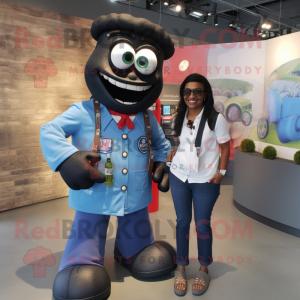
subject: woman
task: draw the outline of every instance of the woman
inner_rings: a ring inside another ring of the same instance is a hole
[[[190,74],[181,85],[179,106],[174,125],[175,136],[179,137],[179,146],[168,155],[167,161],[172,162],[170,169],[170,187],[177,217],[176,235],[177,243],[177,269],[175,273],[175,281],[174,290],[177,295],[185,295],[187,288],[185,268],[189,263],[189,232],[192,215],[192,201],[194,206],[194,217],[196,226],[198,250],[198,259],[200,263],[200,268],[192,288],[193,295],[202,295],[208,288],[210,277],[207,266],[212,263],[212,234],[210,220],[213,207],[220,193],[220,182],[225,174],[229,158],[229,145],[230,137],[226,121],[223,115],[215,112],[212,89],[208,81],[204,76],[197,74]],[[201,118],[205,118],[201,147],[194,147]],[[220,154],[219,145],[221,149],[221,159]]]

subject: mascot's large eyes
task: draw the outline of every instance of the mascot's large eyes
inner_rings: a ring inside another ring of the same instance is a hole
[[[154,72],[157,66],[157,58],[155,54],[152,50],[148,49],[143,49],[139,51],[138,51],[135,56],[135,66],[138,71],[143,74],[146,75],[150,74]]]
[[[120,43],[116,45],[115,45],[111,52],[111,60],[115,67],[119,69],[126,69],[132,66],[134,62],[135,56],[135,50],[128,44],[124,43]]]

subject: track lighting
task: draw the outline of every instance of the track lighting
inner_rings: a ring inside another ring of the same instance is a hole
[[[268,34],[268,31],[266,31],[262,33],[261,37],[266,38]]]
[[[272,27],[270,23],[268,22],[264,22],[261,27],[265,29],[270,29]]]
[[[193,10],[188,14],[191,16],[197,18],[199,18],[206,13],[202,12],[204,11],[197,10]]]
[[[214,19],[214,25],[217,26],[218,26],[218,16],[215,16]]]

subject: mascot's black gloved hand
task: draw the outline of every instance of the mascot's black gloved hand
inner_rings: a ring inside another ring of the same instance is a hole
[[[153,176],[152,178],[155,183],[158,183],[158,189],[163,192],[167,192],[169,189],[169,172],[170,168],[167,166],[165,162],[154,162],[153,164],[153,168],[152,173],[153,171]]]
[[[87,189],[91,187],[96,183],[101,183],[105,182],[105,175],[99,172],[97,168],[94,166],[97,162],[101,160],[100,154],[93,152],[83,151],[79,151],[67,158],[64,162],[59,165],[58,169],[63,179],[70,188],[74,190]]]

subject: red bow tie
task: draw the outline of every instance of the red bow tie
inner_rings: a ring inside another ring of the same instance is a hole
[[[120,121],[117,124],[117,125],[119,129],[123,129],[126,123],[128,129],[134,129],[135,127],[133,123],[129,117],[130,116],[134,116],[137,114],[124,114],[116,112],[112,110],[108,109],[108,110],[111,114],[112,115],[116,115],[121,117]]]

